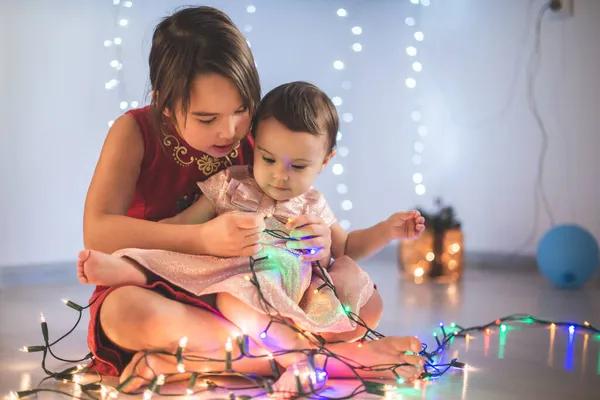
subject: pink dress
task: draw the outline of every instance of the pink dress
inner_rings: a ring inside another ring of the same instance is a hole
[[[265,299],[276,308],[279,314],[294,321],[299,328],[313,332],[343,332],[353,330],[356,326],[347,316],[344,308],[349,307],[356,314],[373,293],[374,285],[367,273],[354,262],[333,263],[326,273],[334,283],[340,300],[336,298],[330,289],[325,288],[315,292],[324,282],[314,264],[299,259],[300,253],[285,246],[286,241],[263,232],[261,239],[264,248],[252,258],[271,257],[254,263],[257,279]],[[160,250],[122,249],[113,254],[122,257],[128,257],[169,282],[197,296],[226,292],[260,312],[265,313],[255,285],[246,279],[252,276],[249,257],[228,257],[198,256]],[[286,220],[305,214],[319,216],[330,226],[337,222],[323,195],[313,188],[301,196],[285,201],[276,201],[264,194],[255,181],[249,166],[233,166],[198,184],[204,194],[215,204],[218,214],[238,211],[270,214],[274,217],[266,219],[267,229],[288,232],[285,227]]]

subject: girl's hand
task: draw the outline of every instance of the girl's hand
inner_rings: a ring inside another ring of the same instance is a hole
[[[237,212],[235,213],[223,214],[203,224],[194,226],[198,233],[194,238],[193,248],[198,249],[197,254],[223,257],[240,256],[251,256],[257,253],[262,249],[262,245],[259,243],[260,235],[265,229],[264,215],[251,213],[245,213]]]
[[[297,239],[289,241],[286,244],[289,249],[303,250],[303,260],[310,261],[318,261],[329,258],[331,253],[331,230],[320,217],[307,215],[303,215],[289,222],[285,225],[290,231],[290,236]]]

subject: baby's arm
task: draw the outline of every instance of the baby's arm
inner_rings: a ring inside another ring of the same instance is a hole
[[[216,209],[212,201],[205,196],[201,196],[200,198],[184,211],[178,214],[173,217],[164,219],[158,222],[163,223],[185,225],[202,224],[214,218],[216,214]]]
[[[347,233],[337,222],[331,226],[332,248],[333,257],[336,259],[344,255],[349,257],[356,261],[368,257],[382,249],[385,245],[391,241],[392,235],[390,224],[387,220],[368,228]]]

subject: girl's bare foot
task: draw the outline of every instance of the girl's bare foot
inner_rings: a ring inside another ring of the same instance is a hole
[[[361,344],[357,342],[351,343],[339,343],[327,345],[327,349],[337,356],[341,356],[341,361],[330,356],[327,365],[327,371],[330,376],[352,378],[356,376],[346,364],[356,368],[363,366],[371,368],[354,370],[361,378],[374,379],[372,378],[396,379],[396,376],[389,367],[400,364],[410,364],[395,368],[396,374],[404,380],[409,382],[417,379],[423,370],[424,360],[422,356],[407,353],[407,352],[418,353],[421,349],[421,342],[413,337],[394,337],[390,336],[379,340],[367,341]],[[376,369],[384,369],[379,371]]]
[[[125,393],[135,391],[142,387],[148,386],[152,380],[160,375],[175,374],[166,379],[164,383],[178,382],[190,379],[192,373],[178,373],[177,367],[175,363],[175,357],[171,356],[166,356],[158,354],[150,354],[140,351],[134,355],[131,361],[125,368],[120,377],[120,383],[122,384],[127,381],[125,385],[120,390]]]
[[[83,250],[79,252],[77,266],[79,279],[82,283],[89,284],[109,286],[113,286],[129,284],[140,285],[145,284],[147,280],[143,270],[132,261],[100,252],[89,250]]]

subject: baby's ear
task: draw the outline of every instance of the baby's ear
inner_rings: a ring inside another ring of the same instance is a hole
[[[335,156],[336,152],[336,151],[334,148],[326,158],[325,158],[321,167],[321,170],[323,170],[333,158]]]

